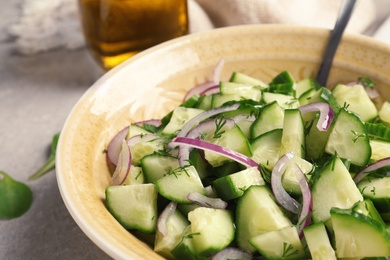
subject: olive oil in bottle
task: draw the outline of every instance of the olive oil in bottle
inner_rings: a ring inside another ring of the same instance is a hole
[[[110,69],[139,52],[162,42],[184,35],[188,33],[188,17],[187,4],[186,0],[79,0],[79,7],[84,35],[87,45],[96,61],[106,70]]]

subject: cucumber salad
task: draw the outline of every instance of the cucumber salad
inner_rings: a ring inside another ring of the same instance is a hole
[[[113,174],[105,192],[107,209],[122,226],[149,244],[155,252],[168,259],[361,259],[375,257],[386,259],[390,254],[390,102],[381,99],[370,78],[358,78],[355,82],[341,83],[329,89],[320,85],[310,78],[297,80],[285,70],[267,82],[234,70],[229,80],[221,81],[219,75],[223,65],[222,59],[214,69],[214,79],[191,88],[179,106],[162,118],[130,123],[111,140],[105,152]]]

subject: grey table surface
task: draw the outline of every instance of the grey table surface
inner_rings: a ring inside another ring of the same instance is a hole
[[[89,87],[103,74],[85,48],[74,51],[62,50],[56,50],[31,56],[25,56],[18,54],[15,50],[15,43],[6,30],[7,26],[17,20],[20,13],[20,6],[23,0],[1,0],[0,5],[0,170],[7,172],[14,178],[29,185],[33,191],[34,199],[32,206],[26,214],[13,220],[0,220],[0,260],[7,259],[108,259],[110,258],[101,250],[85,235],[72,218],[66,208],[59,191],[54,170],[36,181],[27,181],[28,177],[45,162],[49,152],[50,143],[53,135],[60,131],[71,109]]]
[[[1,1],[0,6],[0,158],[0,169],[8,173],[14,178],[29,185],[33,192],[34,200],[32,206],[26,214],[13,220],[0,220],[0,259],[109,259],[107,255],[91,242],[76,224],[68,212],[60,195],[54,170],[36,181],[27,181],[28,177],[43,164],[48,155],[50,143],[53,135],[60,131],[70,110],[87,89],[101,76],[102,72],[96,65],[85,48],[76,51],[56,50],[32,56],[23,56],[16,53],[14,43],[7,33],[6,29],[7,25],[16,20],[20,11],[20,0]]]

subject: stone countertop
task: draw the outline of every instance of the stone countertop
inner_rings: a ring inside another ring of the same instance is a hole
[[[31,56],[22,56],[15,51],[13,39],[9,36],[6,29],[9,24],[17,20],[20,10],[20,0],[1,1],[0,16],[0,169],[6,172],[14,178],[29,185],[33,192],[34,200],[32,206],[26,214],[13,220],[0,220],[0,259],[110,259],[107,255],[96,246],[81,230],[76,224],[67,210],[58,188],[54,170],[35,181],[27,181],[28,177],[44,163],[48,155],[52,138],[54,134],[60,131],[70,110],[87,89],[100,77],[102,73],[90,56],[85,48],[74,51],[62,50],[57,50]]]
[[[44,163],[48,156],[53,135],[60,131],[71,109],[89,87],[103,74],[85,48],[71,51],[62,49],[54,50],[49,52],[27,56],[18,54],[15,49],[15,40],[7,33],[7,27],[12,23],[16,22],[20,16],[22,0],[10,0],[0,2],[0,160],[0,170],[7,172],[15,179],[29,185],[33,192],[34,200],[32,205],[28,212],[21,217],[11,220],[0,220],[0,259],[97,259],[110,259],[107,255],[94,244],[81,230],[74,221],[66,208],[59,191],[54,170],[37,180],[28,182],[28,177]]]

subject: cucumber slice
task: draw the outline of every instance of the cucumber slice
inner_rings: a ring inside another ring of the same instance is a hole
[[[167,175],[159,179],[155,183],[156,187],[159,193],[164,197],[170,200],[180,203],[191,203],[187,198],[188,194],[192,192],[197,192],[204,195],[206,193],[202,183],[196,170],[194,166],[189,166],[184,168],[179,168],[171,172]]]
[[[248,168],[239,172],[223,177],[217,179],[212,182],[212,186],[214,187],[218,194],[220,198],[227,201],[240,197],[244,192],[248,188],[253,185],[264,185],[265,183],[257,167],[251,167],[253,168]]]
[[[303,121],[301,113],[298,109],[286,109],[284,115],[283,127],[283,131],[281,141],[281,154],[284,154],[288,152],[292,152],[296,157],[304,158],[305,154],[305,130]]]
[[[365,258],[363,257],[375,257],[390,256],[390,233],[385,229],[387,228],[377,222],[370,217],[348,210],[344,210],[336,208],[333,208],[330,213],[335,237],[336,256],[340,258],[353,257]]]
[[[305,78],[305,79],[298,81],[295,86],[296,92],[296,97],[299,98],[305,93],[309,93],[309,91],[315,91],[311,93],[313,93],[319,88],[318,83],[314,80],[311,78]]]
[[[191,226],[190,224],[185,230],[181,239],[181,240],[171,252],[175,259],[176,259],[197,260],[206,259],[196,254],[193,244],[193,237],[197,235],[197,234],[192,233]]]
[[[272,169],[280,156],[281,144],[282,135],[283,131],[282,129],[275,129],[259,136],[251,142],[252,154],[252,159],[265,167],[270,170]]]
[[[384,221],[378,211],[375,207],[373,203],[370,199],[364,199],[364,200],[357,203],[356,203],[352,209],[353,212],[358,212],[356,213],[362,214],[368,217],[370,217],[379,223],[385,226],[387,226],[386,225]]]
[[[248,104],[253,104],[253,106],[259,105],[262,104],[261,101],[257,101],[256,98],[245,99],[240,93],[235,93],[227,94],[217,93],[211,95],[211,107],[214,108],[229,104],[237,103],[241,103],[241,104],[240,108],[236,111],[230,111],[222,114],[228,117],[232,117],[238,114],[242,114],[245,110],[249,111],[245,107],[245,103]],[[241,109],[241,107],[244,103],[244,109]],[[258,93],[256,93],[257,97]]]
[[[199,101],[200,96],[196,94],[194,95],[193,95],[188,99],[179,105],[179,107],[190,108],[195,108]],[[161,119],[162,124],[161,127],[162,129],[168,124],[172,117],[175,109],[171,111]]]
[[[194,150],[190,152],[189,159],[190,164],[194,166],[197,170],[199,176],[201,180],[202,180],[206,178],[210,175],[209,170],[209,166],[205,160],[203,155],[202,152],[201,152],[197,150]]]
[[[137,143],[130,147],[131,151],[132,159],[132,164],[138,166],[140,166],[140,162],[141,158],[159,151],[161,151],[164,149],[164,145],[165,139],[163,138],[156,138],[156,139],[144,141],[141,141]]]
[[[211,106],[212,108],[216,108],[224,105],[225,103],[233,101],[238,101],[243,100],[241,96],[237,94],[224,94],[218,93],[216,94],[212,94]]]
[[[326,259],[333,260],[331,259],[337,260],[336,255],[334,250],[331,245],[325,226],[323,222],[319,222],[308,227],[303,230],[305,239],[307,243],[311,255],[311,259],[315,260],[320,259]]]
[[[237,126],[241,129],[245,137],[249,140],[251,137],[251,129],[253,122],[254,121],[250,118],[250,114],[246,114],[246,115],[246,117],[242,118],[241,119],[236,121]],[[244,116],[245,114],[241,114]]]
[[[293,84],[295,83],[295,81],[291,73],[287,71],[282,71],[272,79],[271,84],[282,84],[286,83]]]
[[[228,162],[220,166],[216,167],[212,169],[212,174],[217,177],[223,177],[228,175],[239,171],[242,170],[242,165],[237,162],[233,161],[229,162]]]
[[[334,110],[337,115],[339,109],[340,109],[336,99],[335,98],[330,90],[326,88],[322,87],[321,87],[313,94],[311,94],[310,99],[306,100],[305,104],[308,104],[316,102],[324,102],[329,104]],[[305,113],[303,116],[304,121],[307,122],[313,120],[315,116],[318,113],[312,112],[314,113]]]
[[[206,110],[210,110],[212,107],[212,95],[204,95],[200,97],[198,102],[195,107],[196,108]]]
[[[295,97],[295,94],[294,83],[270,83],[268,88],[267,90],[272,93],[276,93],[280,94],[289,95]]]
[[[171,157],[171,156],[155,153],[146,156],[141,159],[140,162],[145,178],[146,183],[152,183],[161,178],[168,173],[180,167],[177,158]]]
[[[179,106],[173,110],[173,112],[168,124],[166,125],[162,131],[163,134],[172,134],[181,129],[184,124],[197,115],[203,112],[204,112],[204,110],[195,108],[188,108]]]
[[[127,177],[123,183],[124,184],[122,185],[144,184],[144,175],[141,167],[139,167],[132,165],[134,166],[131,166],[129,173]]]
[[[290,226],[279,230],[272,231],[253,237],[249,239],[250,244],[255,247],[258,252],[267,259],[305,259],[305,253],[297,231],[296,226]]]
[[[239,72],[234,71],[236,72],[233,72],[229,80],[231,82],[247,84],[251,85],[258,86],[263,89],[268,87],[268,85],[262,81],[247,75]]]
[[[260,88],[256,86],[241,83],[227,82],[220,82],[220,93],[223,95],[236,95],[240,97],[240,99],[248,99],[256,101],[260,101],[261,100],[261,96],[262,94]]]
[[[390,156],[390,142],[378,140],[370,140],[370,145],[372,153],[371,156],[371,160],[376,161],[381,159],[386,158]]]
[[[151,132],[148,131],[142,127],[135,124],[130,124],[126,137],[126,141],[127,140],[132,137],[138,135],[146,134],[150,134]]]
[[[209,256],[221,250],[229,245],[234,239],[235,231],[232,213],[228,210],[200,207],[188,213],[188,218],[191,223],[191,233],[193,234],[192,243],[197,254],[204,256]]]
[[[362,85],[348,86],[342,84],[338,84],[332,91],[335,98],[336,98],[337,102],[340,107],[347,106],[349,111],[353,112],[358,115],[363,122],[372,120],[378,116],[378,112],[374,104],[369,97],[367,93]]]
[[[133,184],[135,185],[117,186],[108,186],[105,191],[106,197],[106,206],[109,211],[124,228],[139,230],[148,233],[152,233],[156,231],[157,213],[157,190],[153,184]]]
[[[375,123],[365,122],[365,128],[367,133],[370,138],[375,139],[379,139],[390,142],[390,127],[387,127],[386,125],[378,123]]]
[[[259,136],[269,131],[276,129],[283,129],[284,111],[275,100],[274,102],[270,103],[263,107],[258,117],[253,123],[251,127],[251,138],[254,139]]]
[[[263,92],[262,98],[265,103],[270,103],[276,101],[283,109],[287,109],[298,108],[300,105],[297,99],[296,100],[293,96],[275,93],[267,92]]]
[[[340,111],[338,115],[328,139],[325,149],[326,153],[333,154],[337,153],[341,158],[348,159],[354,164],[358,166],[365,166],[368,162],[371,156],[371,151],[370,142],[368,137],[365,133],[365,129],[364,125],[360,119],[354,114],[344,109],[340,109]]]
[[[237,203],[236,216],[236,239],[239,247],[250,252],[254,252],[256,249],[249,243],[249,239],[264,233],[271,231],[279,230],[286,227],[291,226],[291,222],[283,213],[282,209],[277,204],[273,198],[272,193],[267,186],[250,186],[239,199]]]
[[[157,231],[154,244],[154,251],[165,257],[170,259],[174,258],[172,251],[180,241],[182,237],[184,232],[189,225],[190,224],[186,217],[178,210],[175,210],[171,216],[170,215],[166,222],[167,232],[164,237],[161,232]]]
[[[332,92],[328,89],[324,87],[321,87],[312,95],[309,101],[309,103],[320,102],[324,102],[329,104],[335,111],[337,113],[340,107],[337,102],[337,101]]]
[[[330,208],[336,207],[345,209],[350,208],[357,202],[364,200],[359,190],[356,186],[349,172],[339,157],[335,156],[323,167],[322,171],[317,171],[313,177],[315,180],[312,186],[313,212],[312,215],[314,222],[324,222],[330,218]]]
[[[317,114],[313,122],[312,122],[307,134],[305,137],[306,151],[306,158],[314,160],[318,159],[323,156],[328,139],[331,132],[331,130],[325,131],[320,131],[316,126],[319,119],[319,115]]]
[[[388,126],[390,127],[390,103],[389,101],[385,101],[379,111],[379,116],[380,120]]]
[[[240,153],[250,157],[252,154],[250,145],[248,140],[240,128],[236,124],[235,126],[225,131],[217,138],[213,138],[207,139],[206,137],[205,141],[208,141],[226,148]],[[211,151],[206,150],[204,153],[205,159],[214,167],[219,166],[227,162],[232,161],[224,156]]]
[[[295,81],[292,76],[288,71],[284,71],[280,73],[275,77],[273,79],[269,84],[268,91],[273,93],[277,93],[281,94],[288,95],[295,97]]]
[[[384,177],[382,178],[367,178],[358,183],[358,187],[361,191],[364,197],[370,199],[374,204],[377,210],[381,213],[390,213],[390,177]]]
[[[292,163],[288,165],[282,177],[282,184],[285,190],[289,193],[293,195],[297,195],[299,196],[302,194],[299,183],[297,179],[295,171],[296,171],[294,165],[297,165],[302,171],[305,175],[308,180],[310,180],[311,176],[309,173],[313,170],[313,165],[309,162],[303,159],[298,157],[294,157],[293,160],[294,164]]]
[[[310,89],[308,90],[299,96],[298,100],[301,107],[302,106],[307,104],[311,102],[310,101],[312,97],[317,91],[316,89]]]

